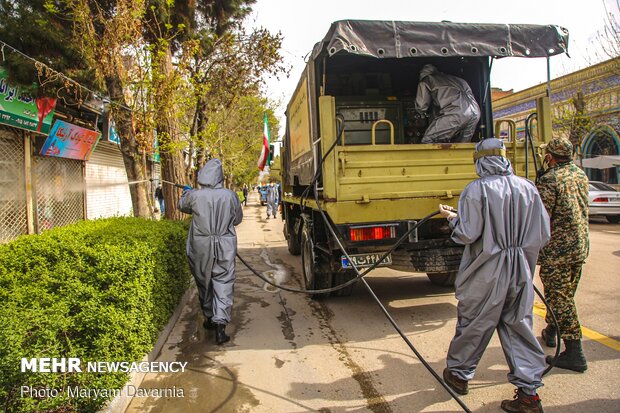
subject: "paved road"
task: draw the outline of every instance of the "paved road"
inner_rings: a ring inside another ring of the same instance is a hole
[[[184,373],[148,375],[141,387],[164,388],[175,386],[184,390],[184,398],[135,398],[128,411],[175,412],[457,412],[462,410],[434,380],[391,327],[367,292],[359,284],[351,297],[314,301],[303,295],[284,292],[273,292],[239,263],[233,323],[229,328],[233,341],[222,347],[215,346],[213,334],[202,329],[195,296],[185,309],[159,359],[189,361],[189,371]],[[452,290],[431,285],[424,274],[411,274],[381,269],[368,276],[368,281],[410,339],[436,371],[441,372],[445,364],[445,354],[455,327],[456,302]],[[546,385],[540,392],[546,412],[620,412],[620,351],[587,337],[584,346],[590,368],[584,375],[555,369],[545,380]],[[592,252],[585,269],[577,299],[583,324],[598,333],[620,340],[619,309],[620,225],[592,223]],[[245,209],[245,218],[239,229],[240,253],[258,269],[274,271],[275,277],[291,286],[299,286],[301,270],[299,257],[289,256],[282,234],[282,220],[266,219],[264,210],[253,199]],[[498,339],[494,336],[463,401],[475,412],[498,412],[501,399],[512,397],[513,387],[506,382],[507,369]],[[545,324],[536,316],[536,332]]]

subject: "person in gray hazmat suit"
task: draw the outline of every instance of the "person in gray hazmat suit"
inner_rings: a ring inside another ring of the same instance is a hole
[[[468,381],[473,378],[476,368],[496,328],[509,368],[508,378],[517,388],[514,400],[504,400],[500,406],[506,412],[544,412],[536,389],[544,384],[541,380],[545,365],[545,355],[532,330],[533,317],[532,310],[534,300],[533,277],[539,252],[550,240],[550,219],[535,186],[528,180],[514,175],[510,163],[506,157],[504,144],[499,139],[489,138],[478,143],[474,155],[476,171],[480,178],[467,185],[460,197],[457,214],[450,206],[439,205],[440,214],[448,219],[453,230],[452,239],[465,247],[455,285],[458,302],[456,332],[448,350],[447,367],[443,373],[444,381],[458,394],[468,394]]]
[[[223,187],[224,178],[222,165],[219,159],[210,159],[198,173],[197,178],[200,189],[191,189],[187,187],[179,201],[179,208],[182,212],[193,215],[187,239],[186,251],[190,267],[198,289],[201,309],[205,318],[204,328],[216,330],[216,342],[221,345],[229,340],[224,327],[230,322],[235,278],[235,260],[237,249],[237,240],[235,228],[242,220],[243,214],[239,199],[233,191]]]
[[[268,219],[272,214],[275,219],[278,211],[279,197],[278,189],[274,183],[270,183],[266,191],[267,213],[267,217]]]
[[[421,143],[431,143],[470,142],[474,133],[480,117],[480,109],[467,82],[459,77],[439,72],[434,65],[428,64],[421,68],[415,103],[416,110],[425,114],[433,104],[433,112],[438,114],[431,122],[424,134]]]

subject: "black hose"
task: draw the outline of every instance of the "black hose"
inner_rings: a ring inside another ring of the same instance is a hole
[[[349,257],[347,252],[333,228],[323,210],[318,199],[318,190],[315,184],[314,190],[315,200],[318,209],[325,222],[328,229],[336,241],[339,247],[351,264],[361,281],[386,317],[398,333],[422,364],[431,374],[436,380],[450,395],[461,407],[466,413],[472,413],[468,407],[459,397],[443,380],[425,360],[395,321],[369,285],[361,276],[360,272]],[[418,222],[415,226],[406,233],[407,236],[416,228],[424,223],[440,212],[434,212]],[[403,236],[396,245],[392,247],[391,251],[407,238]],[[387,255],[386,253],[374,266],[378,265]]]
[[[533,286],[534,290],[538,296],[543,302],[547,309],[547,311],[550,315],[556,332],[556,349],[553,358],[546,369],[543,372],[542,376],[544,376],[551,371],[554,367],[557,361],[560,352],[561,346],[561,334],[557,320],[555,315],[549,304],[545,299],[543,295],[537,288],[534,284]]]
[[[334,142],[321,159],[311,183],[304,191],[308,197],[309,188],[313,188],[315,202],[326,226],[336,242],[339,248],[351,264],[352,267],[357,274],[355,278],[336,287],[344,288],[353,282],[360,280],[364,285],[389,321],[419,360],[438,382],[462,408],[466,413],[471,413],[471,411],[458,396],[442,379],[432,368],[426,361],[407,337],[392,317],[363,277],[382,262],[387,256],[403,242],[404,242],[413,231],[440,212],[433,212],[418,222],[410,229],[376,262],[362,273],[359,270],[344,247],[339,237],[322,208],[319,199],[317,182],[322,172],[322,166],[326,158],[333,150],[339,142],[342,136],[344,129],[344,117],[340,114],[336,116],[340,121],[340,129]],[[302,195],[301,203],[303,208],[303,197]]]
[[[414,230],[425,223],[431,218],[440,212],[433,212],[418,222],[403,235],[397,241],[389,250],[382,255],[380,259],[360,273],[358,269],[354,267],[354,265],[343,246],[343,252],[357,273],[356,277],[346,282],[334,287],[323,289],[310,290],[304,289],[298,289],[282,286],[268,279],[254,269],[238,254],[236,255],[244,265],[260,279],[273,286],[286,291],[298,293],[315,294],[324,294],[336,291],[344,288],[358,281],[379,265],[399,246],[403,243]]]
[[[326,158],[333,150],[339,142],[344,130],[344,117],[338,113],[337,118],[340,122],[341,127],[334,142],[321,159],[314,176],[307,188],[305,189],[300,198],[300,204],[303,209],[305,203],[304,198],[307,199],[311,187],[313,189],[315,201],[318,209],[328,229],[338,245],[341,251],[349,261],[352,267],[356,273],[356,277],[344,283],[332,288],[317,290],[298,290],[280,286],[268,280],[253,269],[237,254],[241,261],[256,275],[261,279],[271,285],[288,291],[314,294],[330,292],[344,288],[353,283],[361,280],[364,285],[389,321],[419,360],[438,382],[462,408],[466,413],[471,413],[471,411],[458,396],[442,379],[432,368],[418,351],[392,317],[363,277],[376,267],[403,242],[404,242],[413,231],[440,212],[433,212],[418,222],[411,228],[377,261],[363,272],[360,272],[344,247],[338,235],[329,221],[322,208],[319,200],[317,183],[322,171],[322,166]]]
[[[395,321],[363,277],[375,268],[403,242],[407,239],[411,233],[438,213],[436,212],[430,214],[418,222],[411,228],[377,261],[363,272],[359,270],[344,247],[339,237],[322,208],[319,199],[317,182],[322,172],[322,166],[325,160],[339,142],[344,130],[344,119],[341,114],[336,116],[341,123],[341,127],[334,142],[321,159],[314,176],[310,183],[301,194],[300,203],[302,209],[309,195],[310,188],[312,187],[317,208],[323,219],[327,228],[356,273],[356,277],[342,284],[331,288],[315,290],[301,290],[278,285],[254,270],[238,253],[237,256],[245,266],[266,283],[286,291],[311,294],[319,294],[332,292],[346,287],[353,283],[361,280],[364,285],[391,324],[415,355],[436,380],[462,408],[467,413],[472,412],[459,397],[443,380],[425,360]],[[552,369],[560,349],[559,341],[560,335],[556,318],[548,303],[537,288],[533,286],[535,291],[542,300],[549,312],[557,329],[558,344],[554,360],[544,372],[543,376]],[[538,170],[533,145],[531,145],[534,156],[535,169]],[[526,134],[531,141],[531,136],[528,131],[526,122]]]
[[[526,143],[529,143],[529,148],[531,149],[534,166],[536,172],[538,175],[538,164],[532,135],[531,134],[531,123],[534,118],[538,119],[537,118],[537,113],[535,112],[526,117],[525,122],[525,129]],[[528,155],[526,150],[526,164]]]

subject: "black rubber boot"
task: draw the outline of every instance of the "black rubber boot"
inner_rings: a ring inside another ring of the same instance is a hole
[[[216,324],[216,343],[219,345],[223,344],[229,341],[230,337],[225,333],[225,329],[226,325],[224,324]]]
[[[556,347],[557,343],[557,331],[554,325],[552,324],[548,324],[545,329],[542,330],[541,334],[543,341],[547,347],[552,347],[552,348]]]
[[[566,369],[581,373],[587,371],[587,363],[581,345],[581,340],[564,340],[566,348],[559,356],[555,364],[555,367]],[[549,365],[554,357],[550,356],[547,356],[546,360]]]
[[[215,324],[212,320],[212,318],[208,317],[203,323],[203,327],[208,330],[215,330],[216,328],[216,322]]]

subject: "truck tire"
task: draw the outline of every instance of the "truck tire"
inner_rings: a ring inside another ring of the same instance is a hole
[[[301,235],[301,251],[302,273],[305,289],[310,290],[331,288],[331,272],[326,257],[315,249],[311,231],[305,223]],[[311,298],[318,299],[329,296],[329,292],[324,294],[311,294]]]
[[[287,241],[288,252],[292,255],[300,255],[301,251],[300,236],[294,229],[296,227],[294,219],[288,210],[285,205],[283,208],[285,220],[285,225],[284,223],[283,230],[284,234]]]
[[[356,277],[356,274],[354,270],[348,270],[342,269],[338,271],[334,271],[332,285],[334,287],[345,283]],[[332,292],[332,296],[338,296],[342,297],[351,295],[354,288],[357,282],[348,286]]]
[[[432,284],[444,287],[450,287],[454,286],[455,278],[456,280],[457,271],[451,271],[447,272],[427,273],[427,275]]]

